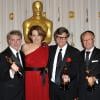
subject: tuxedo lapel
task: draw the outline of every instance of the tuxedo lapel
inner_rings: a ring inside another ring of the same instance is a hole
[[[16,59],[14,54],[12,52],[9,47],[5,50],[5,57],[6,57],[10,59],[11,59],[12,63],[14,61],[15,63],[16,60],[14,59]]]
[[[65,66],[66,63],[68,67],[69,66],[66,61],[66,59],[70,57],[70,46],[68,45],[66,49],[65,55],[64,56],[62,65]]]
[[[11,61],[16,63],[18,66],[23,66],[21,64],[16,57],[12,52],[9,47],[8,47],[5,52],[5,57],[9,58],[10,60],[11,58]]]
[[[96,49],[95,47],[90,58],[90,62],[91,61],[95,58],[96,53]]]
[[[25,67],[24,63],[25,65],[24,58],[25,57],[22,51],[20,51],[22,63],[24,68],[24,65]]]
[[[88,68],[91,70],[92,73],[96,68],[96,66],[93,66],[93,65],[92,61],[95,60],[97,53],[96,49],[95,47],[91,55]],[[82,50],[82,56],[83,64],[82,64],[85,70],[86,67],[85,62],[85,57],[84,59],[85,55],[84,57],[85,53],[85,49],[83,52]],[[97,60],[97,59],[96,58],[96,60]]]
[[[12,53],[11,58],[18,66],[22,66],[20,62],[15,56],[15,54],[14,56]]]
[[[81,53],[82,62],[85,62],[85,51],[84,49]]]
[[[51,71],[51,73],[53,69],[53,65],[56,52],[57,46],[58,45],[54,46],[54,47],[51,51],[50,56],[51,54],[51,61],[50,61],[52,66]]]
[[[68,44],[68,48],[67,46],[65,54],[63,60],[64,62],[66,58],[69,57],[70,57],[70,48]]]
[[[89,66],[92,72],[93,71],[96,69],[96,66],[93,66],[92,62],[95,58],[96,54],[96,49],[95,47],[90,58],[90,61]]]

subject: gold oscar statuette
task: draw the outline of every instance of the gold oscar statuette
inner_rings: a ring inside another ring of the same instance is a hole
[[[43,5],[41,1],[35,1],[34,3],[33,1],[32,8],[33,12],[33,16],[27,19],[23,22],[23,29],[24,39],[26,43],[29,43],[30,41],[28,37],[28,33],[31,27],[37,25],[41,26],[46,33],[46,36],[44,42],[48,43],[49,44],[51,42],[52,38],[52,31],[53,25],[52,21],[46,18],[46,16],[44,16],[43,11]]]

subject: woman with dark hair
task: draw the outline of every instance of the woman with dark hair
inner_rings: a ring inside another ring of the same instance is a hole
[[[43,43],[44,40],[46,35],[45,31],[39,26],[32,26],[30,29],[29,34],[28,32],[28,37],[31,42],[31,43],[24,44],[22,48],[23,51],[25,55],[25,62],[26,66],[25,71],[25,96],[26,100],[49,100],[48,85],[48,77],[46,72],[46,68],[48,60],[48,47],[46,43]]]

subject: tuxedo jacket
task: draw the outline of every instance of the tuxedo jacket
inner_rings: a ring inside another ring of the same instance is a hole
[[[92,75],[96,77],[98,81],[98,84],[95,84],[95,90],[94,88],[93,92],[88,91],[87,86],[87,82],[85,78],[86,76],[86,72],[85,57],[84,59],[85,55],[85,51],[84,49],[81,53],[81,64],[80,73],[80,77],[79,92],[79,100],[100,100],[100,49],[99,49],[95,47],[90,58],[89,64],[88,68],[90,72],[89,71],[89,75]]]
[[[24,67],[23,69],[24,65],[24,54],[20,51],[21,56],[23,65],[23,68],[20,63],[13,53],[12,52],[9,47],[3,51],[0,55],[0,99],[3,100],[23,100],[24,89],[24,73],[23,73],[24,71]],[[20,77],[19,73],[17,71],[15,74],[13,79],[11,78],[9,72],[11,64],[12,60],[13,61],[20,67],[20,71],[23,75],[23,76]]]
[[[61,73],[62,73],[64,65],[65,64],[67,64],[68,68],[68,74],[70,78],[71,82],[70,80],[69,88],[70,87],[68,91],[67,90],[66,95],[69,91],[69,95],[67,96],[71,97],[75,96],[76,97],[77,88],[78,76],[78,71],[79,67],[80,63],[79,65],[80,61],[79,62],[80,58],[80,54],[79,50],[78,50],[75,48],[69,45],[68,45],[63,59],[62,64]],[[51,82],[52,73],[53,69],[54,58],[56,53],[57,45],[52,45],[54,46],[50,46],[49,53],[49,60],[48,67],[49,81]],[[68,60],[69,59],[72,61],[68,62]]]

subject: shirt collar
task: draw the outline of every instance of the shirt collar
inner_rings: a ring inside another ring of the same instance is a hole
[[[11,46],[9,47],[15,56],[16,56],[16,53],[20,51],[19,50],[17,51],[13,48]]]
[[[59,46],[57,48],[59,51],[60,49],[64,50],[65,51],[68,45],[69,44],[65,44],[61,49]]]
[[[94,45],[92,48],[88,50],[86,48],[86,52],[89,51],[89,52],[93,52],[94,48]]]

